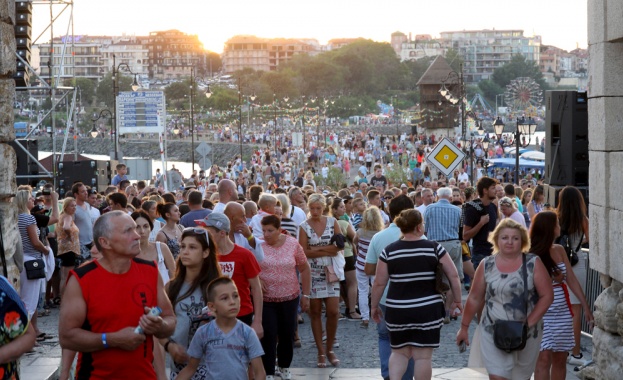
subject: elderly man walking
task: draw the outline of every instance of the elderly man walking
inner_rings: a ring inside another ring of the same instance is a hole
[[[449,254],[456,268],[460,278],[463,279],[462,249],[459,237],[459,230],[461,215],[461,209],[451,204],[452,190],[447,187],[443,187],[437,190],[437,194],[439,199],[437,203],[431,204],[427,207],[424,217],[426,234],[429,240],[434,240],[440,243]],[[446,295],[446,316],[443,323],[450,323],[450,307],[454,298],[449,290]]]

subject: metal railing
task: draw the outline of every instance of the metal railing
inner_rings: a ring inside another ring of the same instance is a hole
[[[594,304],[597,297],[602,293],[604,289],[601,284],[600,279],[600,273],[597,271],[590,268],[590,255],[588,255],[587,264],[587,272],[586,287],[585,296],[589,305],[592,311],[594,308]],[[592,337],[592,329],[582,316],[582,332],[586,335]],[[587,254],[589,253],[589,249],[583,249]]]

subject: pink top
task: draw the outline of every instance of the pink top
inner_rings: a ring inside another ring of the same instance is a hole
[[[264,285],[263,300],[266,302],[282,302],[291,300],[297,298],[299,294],[299,284],[296,272],[296,266],[307,263],[307,259],[301,246],[297,240],[290,236],[286,236],[286,240],[282,246],[278,247],[274,247],[264,243],[261,244],[264,254],[264,260],[260,263],[261,271],[259,275],[261,280]]]

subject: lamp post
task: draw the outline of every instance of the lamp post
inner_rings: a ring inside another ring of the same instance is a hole
[[[195,66],[193,66],[191,70],[190,87],[190,123],[191,145],[191,152],[192,170],[193,174],[195,170],[195,160],[194,137],[194,101],[193,103],[195,92],[195,87],[197,78],[195,74]],[[210,98],[212,94],[208,85],[207,89],[205,93],[206,98]]]
[[[242,91],[241,80],[239,76],[238,81],[238,114],[239,134],[238,139],[239,137],[240,156],[241,164],[243,159],[243,151],[242,144],[243,140],[242,127]],[[247,102],[248,104],[248,99],[255,100],[256,97],[254,93],[253,95],[247,97]],[[208,90],[209,92],[209,87]]]
[[[463,71],[463,65],[461,62],[460,68],[460,72],[451,71],[443,81],[442,79],[442,86],[438,92],[447,100],[452,104],[455,105],[460,102],[461,120],[461,135],[466,136],[467,131],[466,126],[465,93]],[[453,96],[446,86],[446,83],[451,80],[457,82],[459,87],[458,92],[458,98]],[[466,138],[464,136],[464,141]]]
[[[529,141],[531,137],[535,132],[537,126],[535,120],[531,118],[526,119],[525,116],[516,119],[516,128],[514,133],[514,137],[516,149],[515,158],[515,184],[519,185],[519,151],[521,147],[526,147],[529,145]],[[496,134],[499,140],[500,139],[504,129],[504,123],[498,123],[499,117],[494,124],[494,128]],[[521,137],[528,135],[528,141],[524,144],[521,143]]]
[[[140,85],[137,79],[137,74],[133,72],[130,67],[127,63],[121,63],[118,65],[116,65],[116,55],[113,54],[112,78],[113,84],[113,117],[114,149],[114,159],[119,160],[118,154],[119,148],[119,137],[117,121],[117,109],[116,102],[119,90],[118,78],[119,71],[122,67],[126,71],[132,75],[134,75],[134,79],[132,83],[132,91],[136,91],[139,89]]]
[[[103,117],[105,117],[113,119],[113,114],[107,109],[102,109],[97,117],[94,113],[92,120],[91,118],[92,123],[93,121],[93,126],[91,130],[90,131],[92,138],[96,138],[97,137],[99,132],[98,132],[96,127],[95,122]],[[111,134],[111,140],[112,138],[112,132]]]

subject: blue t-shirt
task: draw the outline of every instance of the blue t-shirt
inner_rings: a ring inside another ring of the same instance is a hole
[[[201,361],[200,365],[204,364],[208,371],[203,378],[207,380],[235,380],[247,378],[247,370],[251,360],[264,355],[260,342],[255,332],[247,325],[237,319],[237,324],[232,330],[225,334],[214,321],[200,327],[195,334],[188,349],[188,355]]]

